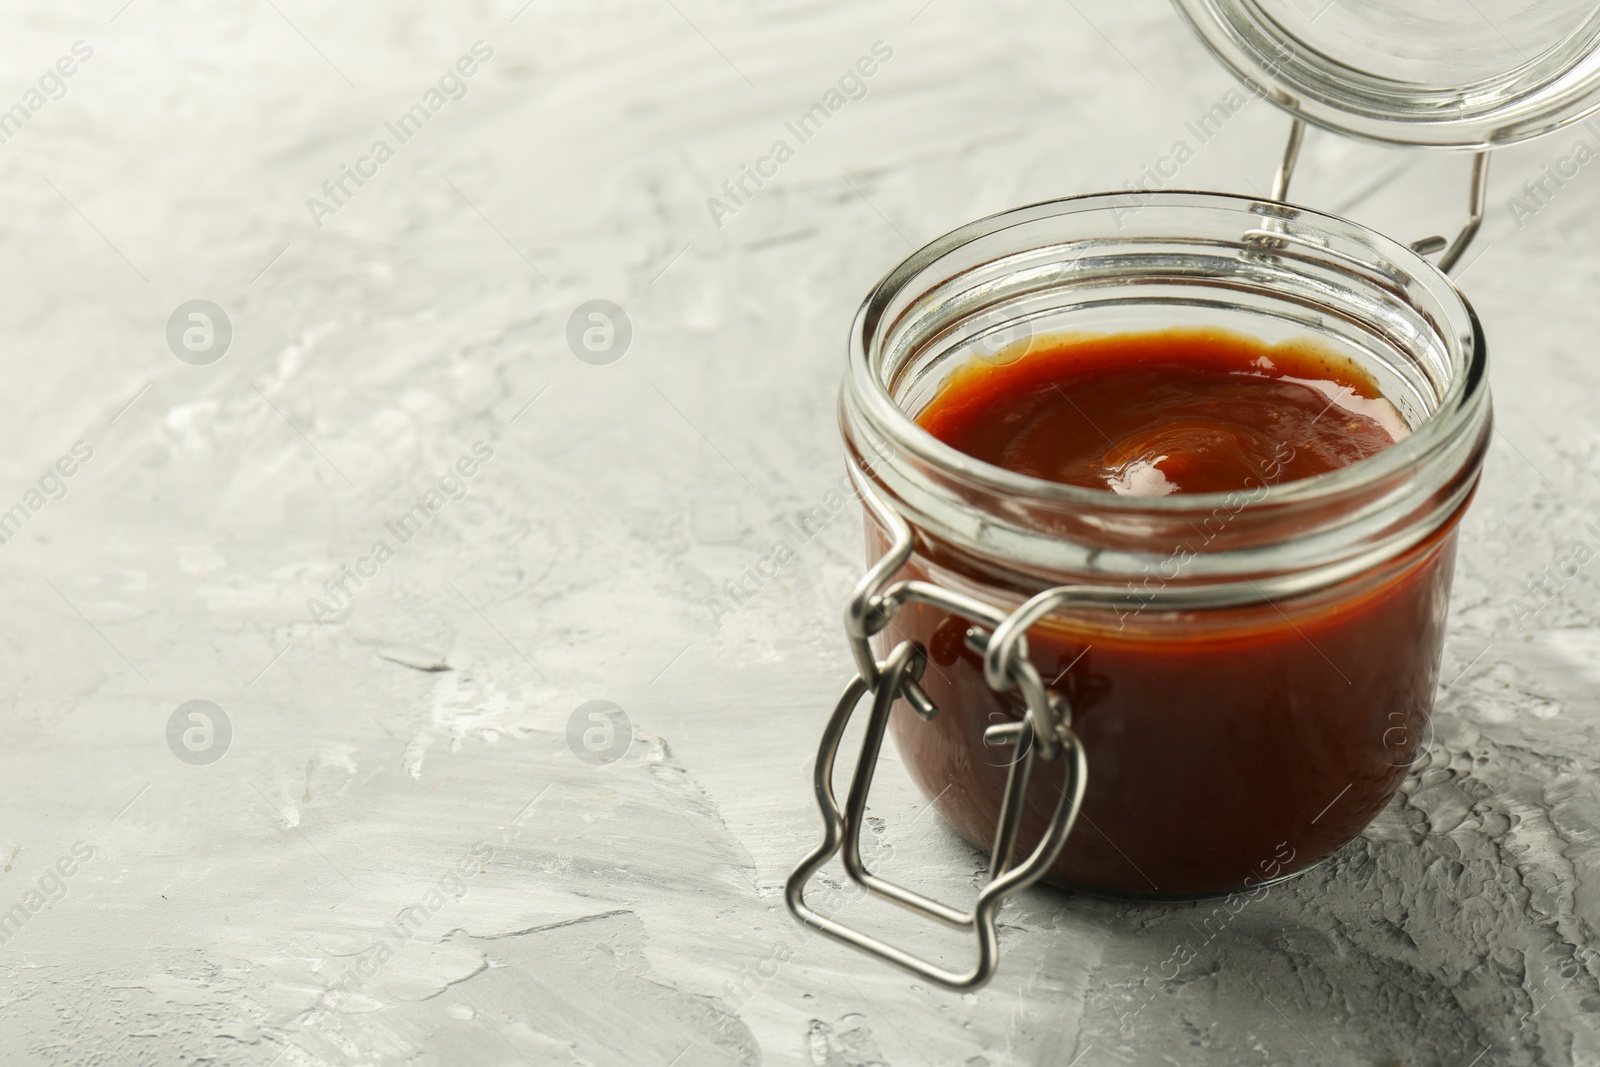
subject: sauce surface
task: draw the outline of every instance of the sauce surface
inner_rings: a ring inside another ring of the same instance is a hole
[[[1340,468],[1379,452],[1407,434],[1406,425],[1366,372],[1336,353],[1306,343],[1273,345],[1223,331],[1189,329],[1146,333],[1036,340],[1025,357],[974,363],[955,372],[916,421],[935,437],[968,455],[1019,474],[1127,495],[1158,496],[1174,493],[1226,492],[1303,478]]]

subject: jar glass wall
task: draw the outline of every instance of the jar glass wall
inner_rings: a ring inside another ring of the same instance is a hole
[[[856,319],[841,414],[850,460],[871,490],[913,528],[916,548],[900,577],[925,579],[1008,613],[1037,592],[1063,584],[1103,588],[1105,595],[1055,613],[1028,632],[1030,659],[1068,700],[1090,769],[1081,819],[1049,875],[1057,883],[1105,893],[1181,897],[1234,890],[1301,871],[1354,837],[1392,797],[1422,736],[1437,678],[1457,522],[1474,488],[1490,430],[1483,338],[1469,306],[1440,271],[1408,249],[1352,223],[1282,204],[1216,194],[1166,193],[1087,196],[1022,208],[970,224],[913,255],[874,289]],[[1310,337],[1369,372],[1411,431],[1381,454],[1317,477],[1225,494],[1131,497],[1034,479],[979,462],[932,438],[913,421],[952,373],[972,360],[1024,359],[1029,348],[1063,335],[1138,332],[1175,327],[1218,327],[1273,343]],[[898,706],[892,730],[909,771],[953,827],[984,848],[993,836],[1010,750],[985,747],[984,729],[1022,716],[1021,700],[989,689],[963,619],[924,602],[902,606],[878,641],[916,640],[929,658],[920,683],[940,710],[929,722]],[[1031,787],[1020,847],[1030,849],[1061,784],[1046,767]],[[885,532],[869,520],[869,553],[881,555]]]

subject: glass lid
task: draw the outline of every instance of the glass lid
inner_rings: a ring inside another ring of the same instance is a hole
[[[1261,90],[1280,107],[1308,123],[1370,141],[1432,147],[1486,149],[1531,138],[1579,120],[1600,109],[1600,6],[1590,0],[1173,0],[1211,51],[1239,78]]]

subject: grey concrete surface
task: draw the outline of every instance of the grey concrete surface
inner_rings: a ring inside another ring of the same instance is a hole
[[[1006,907],[1001,972],[976,996],[934,991],[797,929],[781,905],[782,878],[820,832],[807,787],[814,741],[849,666],[838,607],[863,565],[859,516],[844,512],[734,614],[711,604],[843,472],[833,415],[848,320],[870,283],[913,247],[973,217],[1036,199],[1123,186],[1185,141],[1193,155],[1169,186],[1265,191],[1287,122],[1266,103],[1249,103],[1202,143],[1187,126],[1234,88],[1160,0],[1031,3],[637,0],[316,5],[305,0],[14,0],[0,15],[0,106],[24,109],[0,146],[0,299],[6,387],[0,394],[0,505],[26,518],[0,547],[0,915],[22,908],[0,942],[0,1059],[9,1064],[480,1064],[699,1065],[1556,1064],[1599,1063],[1600,604],[1592,563],[1534,603],[1524,585],[1599,542],[1600,163],[1577,162],[1535,202],[1520,187],[1600,138],[1576,129],[1501,154],[1485,234],[1461,277],[1491,336],[1499,433],[1463,537],[1433,746],[1392,807],[1335,861],[1215,926],[1209,906],[1140,907],[1031,891]],[[1454,230],[1465,202],[1465,159],[1360,147],[1312,134],[1294,195],[1407,239]],[[979,863],[889,765],[873,802],[902,876],[950,899],[972,891]],[[879,42],[893,55],[736,211],[707,206]],[[632,324],[626,350],[580,360],[566,339],[575,310],[611,300]],[[858,915],[905,939],[924,931],[859,903]],[[1171,982],[1155,976],[1181,943],[1195,956]]]

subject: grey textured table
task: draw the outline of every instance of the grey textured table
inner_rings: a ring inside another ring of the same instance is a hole
[[[1499,433],[1463,537],[1433,745],[1390,809],[1330,864],[1219,921],[1210,904],[1144,908],[1032,891],[1006,907],[1000,974],[976,996],[933,991],[796,928],[781,906],[781,880],[820,831],[807,780],[818,728],[849,670],[838,608],[862,564],[859,516],[846,510],[736,604],[725,587],[768,554],[785,520],[822,501],[843,472],[833,414],[847,322],[870,283],[913,247],[973,217],[1032,200],[1123,185],[1186,144],[1175,186],[1265,191],[1287,122],[1263,102],[1242,102],[1201,141],[1193,124],[1236,90],[1164,3],[715,3],[656,0],[320,6],[304,0],[17,2],[2,17],[0,116],[0,306],[5,332],[0,658],[0,1059],[9,1064],[929,1064],[1559,1064],[1600,1062],[1600,818],[1597,431],[1600,166],[1514,211],[1507,198],[1597,134],[1572,130],[1498,158],[1488,225],[1462,276],[1491,336]],[[1361,147],[1312,134],[1294,196],[1410,239],[1460,225],[1466,160]],[[874,803],[900,875],[950,899],[973,891],[979,864],[890,764]],[[566,338],[573,310],[598,298],[624,308],[632,336],[619,360],[577,359]],[[574,710],[599,699],[627,716],[616,762],[583,760],[605,735],[568,742]],[[925,931],[859,901],[851,912],[904,939]],[[168,321],[192,300],[211,300],[232,325],[225,352],[218,317]],[[1174,981],[1157,977],[1180,944],[1194,955]],[[828,117],[796,135],[787,127],[821,101]],[[871,75],[839,83],[881,41]]]

